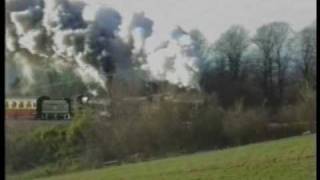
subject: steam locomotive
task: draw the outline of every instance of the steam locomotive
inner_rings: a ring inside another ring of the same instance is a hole
[[[88,103],[89,97],[84,95],[78,95],[75,99],[67,98],[54,98],[46,96],[42,96],[37,98],[32,97],[26,98],[6,98],[5,103],[5,115],[6,119],[10,120],[14,119],[15,120],[56,120],[70,120],[73,114],[74,110]]]

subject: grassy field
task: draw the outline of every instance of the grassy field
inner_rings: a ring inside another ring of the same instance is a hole
[[[168,179],[199,180],[207,179],[214,180],[263,180],[311,180],[316,179],[316,148],[315,135],[305,135],[307,136],[296,137],[261,143],[244,146],[223,150],[206,152],[164,159],[125,165],[109,167],[103,169],[91,170],[51,177],[42,179],[49,180],[116,180],[164,180]],[[13,179],[28,179],[22,177]]]

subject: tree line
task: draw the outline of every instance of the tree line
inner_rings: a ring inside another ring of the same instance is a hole
[[[228,106],[232,104],[238,97],[243,97],[247,103],[255,105],[264,101],[271,106],[276,106],[290,103],[290,96],[296,96],[290,94],[299,83],[304,82],[309,83],[314,89],[316,82],[316,21],[305,27],[299,32],[295,32],[287,22],[273,22],[263,25],[257,29],[255,34],[250,38],[249,33],[242,25],[233,25],[219,37],[216,42],[210,44],[199,30],[192,30],[190,34],[195,42],[195,47],[197,55],[204,64],[201,68],[200,86],[205,92],[212,93],[216,93],[220,98],[221,104]]]

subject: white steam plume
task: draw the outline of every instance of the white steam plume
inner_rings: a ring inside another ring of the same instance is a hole
[[[179,27],[177,27],[171,33],[168,41],[162,44],[158,47],[149,53],[146,60],[148,61],[143,65],[143,69],[144,69],[150,73],[152,79],[159,80],[165,80],[171,83],[176,84],[179,86],[185,87],[198,88],[197,74],[199,71],[197,64],[199,59],[194,55],[194,49],[193,42],[190,36]]]
[[[194,54],[193,42],[188,33],[184,32],[181,28],[175,28],[168,37],[168,41],[158,42],[163,45],[155,49],[150,49],[147,45],[146,41],[152,37],[154,22],[150,19],[142,12],[133,14],[130,22],[122,22],[123,19],[119,12],[110,7],[88,5],[80,1],[60,0],[9,0],[6,4],[6,53],[11,54],[10,57],[21,52],[29,54],[21,65],[27,69],[23,71],[32,77],[32,69],[35,64],[49,63],[59,69],[60,65],[73,67],[74,72],[80,76],[84,83],[97,82],[102,88],[107,89],[105,82],[106,74],[113,74],[117,67],[117,72],[125,72],[124,68],[130,68],[133,61],[140,58],[140,69],[148,72],[150,76],[144,78],[155,80],[164,80],[181,86],[197,88],[198,59]],[[127,30],[134,43],[131,44],[118,34],[126,30],[120,29],[122,23],[128,24]],[[12,57],[5,60],[11,61]]]
[[[121,23],[121,17],[118,12],[111,8],[105,7],[101,7],[97,8],[92,11],[91,7],[87,6],[83,3],[64,0],[28,1],[29,4],[22,0],[9,2],[7,13],[9,17],[6,24],[7,31],[6,42],[8,53],[17,53],[20,51],[25,51],[31,54],[39,57],[39,61],[44,60],[52,60],[61,60],[73,64],[75,70],[85,82],[92,81],[96,81],[102,87],[106,89],[102,73],[111,73],[114,68],[111,57],[110,46],[112,39],[114,39]]]

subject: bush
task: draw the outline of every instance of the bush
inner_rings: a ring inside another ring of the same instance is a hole
[[[141,110],[141,118],[136,121],[134,138],[138,148],[137,152],[149,154],[158,153],[162,154],[167,152],[178,151],[184,151],[189,147],[187,147],[192,138],[191,129],[187,126],[192,120],[192,112],[193,114],[192,106],[182,103],[178,103],[174,104],[171,102],[163,101],[153,106],[144,106]]]
[[[33,132],[22,137],[18,137],[10,142],[7,142],[6,150],[7,154],[8,165],[11,166],[12,170],[23,170],[33,168],[40,165],[53,162],[58,159],[61,153],[61,150],[65,143],[65,133],[64,135],[65,129],[62,127],[55,127],[53,128],[45,128],[41,129],[41,128],[37,129]]]
[[[223,109],[216,104],[214,101],[209,104],[205,104],[199,109],[197,117],[195,118],[193,122],[194,134],[194,143],[197,144],[197,149],[204,149],[220,147],[224,144],[224,134],[223,129],[224,113]]]
[[[314,90],[307,85],[300,89],[300,91],[298,100],[299,101],[294,104],[288,105],[281,108],[278,114],[277,118],[279,122],[288,124],[287,127],[286,132],[287,132],[286,136],[291,135],[295,135],[300,134],[306,131],[308,131],[315,132],[316,128],[316,94]]]
[[[90,128],[89,118],[90,116],[90,111],[86,110],[79,112],[72,122],[70,126],[65,126],[59,125],[51,127],[39,127],[35,129],[31,132],[25,135],[14,138],[7,139],[6,144],[6,165],[8,171],[20,171],[29,169],[46,164],[55,163],[59,161],[68,161],[75,157],[82,151],[83,151],[85,135],[86,130]]]
[[[267,114],[263,108],[254,108],[246,109],[244,108],[241,100],[236,102],[233,108],[225,112],[224,127],[224,131],[227,137],[228,142],[232,145],[238,145],[245,144],[258,141],[265,139],[266,134],[267,120]]]

